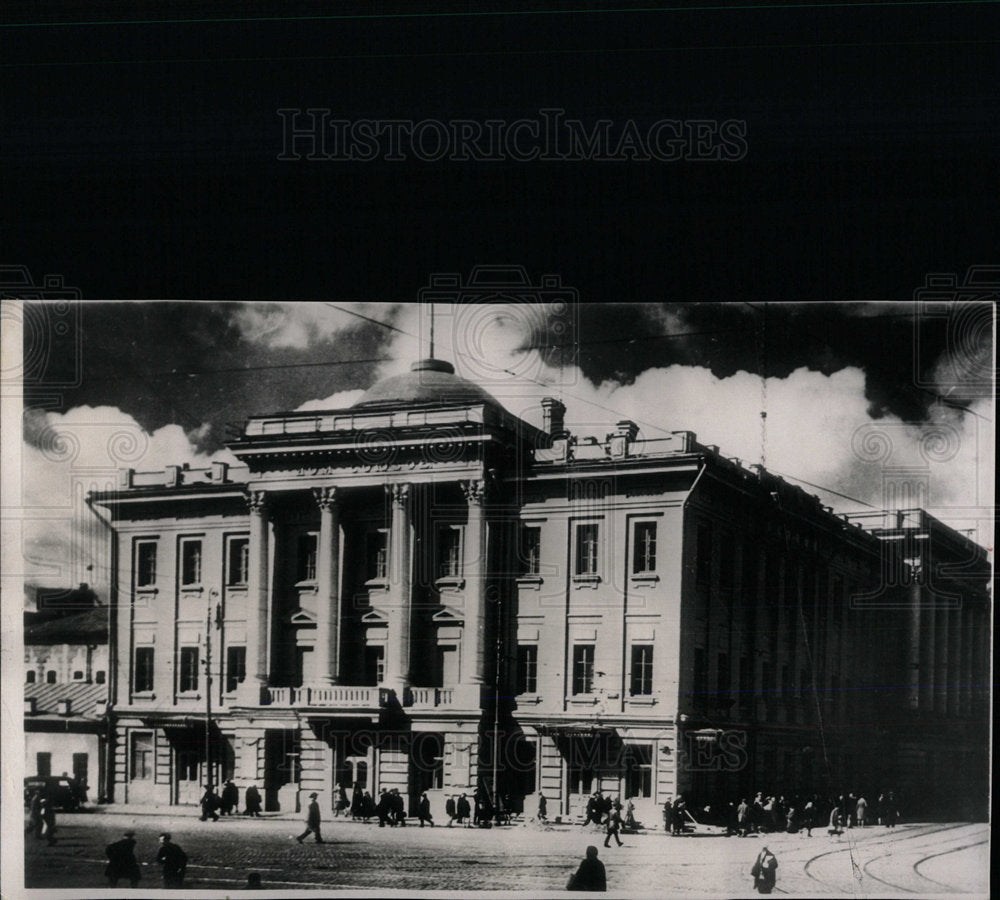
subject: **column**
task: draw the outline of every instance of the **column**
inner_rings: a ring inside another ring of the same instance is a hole
[[[959,699],[961,687],[961,661],[960,657],[961,635],[961,600],[956,598],[948,601],[951,605],[948,611],[949,621],[949,645],[946,710],[949,717],[956,717],[959,713]]]
[[[463,573],[465,581],[465,620],[463,636],[462,668],[461,679],[463,683],[483,683],[485,675],[485,592],[484,581],[486,566],[486,535],[484,509],[485,483],[482,479],[460,483],[468,504],[468,515],[464,542]]]
[[[411,484],[386,485],[391,506],[390,553],[390,580],[387,604],[389,615],[388,641],[385,674],[386,683],[401,691],[408,686],[410,669],[411,572],[410,549],[409,499]],[[401,694],[397,699],[402,702]]]
[[[967,599],[963,597],[961,610],[962,622],[960,711],[960,716],[967,717],[971,716],[973,640],[973,620]]]
[[[934,695],[934,711],[939,715],[944,715],[946,711],[948,688],[948,659],[949,655],[948,632],[948,610],[946,605],[947,601],[939,595],[933,596],[932,602],[936,613],[936,624]]]
[[[312,490],[320,509],[320,530],[317,549],[317,588],[318,594],[316,648],[316,683],[320,686],[328,686],[337,683],[339,670],[340,596],[339,560],[340,546],[339,504],[336,497],[337,490],[336,486],[324,486]]]
[[[920,710],[926,714],[934,710],[935,658],[935,611],[932,598],[928,596],[922,585],[917,588],[920,592],[921,639],[920,664]]]
[[[267,499],[265,491],[249,491],[246,496],[250,512],[249,552],[250,568],[248,581],[246,659],[246,677],[241,686],[242,702],[248,705],[260,705],[260,690],[268,684],[268,570],[268,536]]]
[[[920,596],[920,585],[914,580],[908,587],[910,601],[909,610],[909,622],[907,656],[907,707],[912,710],[916,710],[920,708]]]

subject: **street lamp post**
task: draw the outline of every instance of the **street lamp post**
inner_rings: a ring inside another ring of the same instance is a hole
[[[206,680],[206,708],[205,741],[206,792],[211,792],[213,788],[213,774],[211,752],[211,742],[212,710],[211,706],[212,684],[211,653],[212,645],[213,609],[214,611],[214,627],[221,628],[221,607],[217,600],[219,593],[217,589],[213,588],[208,593],[208,605],[206,613],[206,649],[205,658]]]

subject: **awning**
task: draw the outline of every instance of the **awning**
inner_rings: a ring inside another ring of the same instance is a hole
[[[590,722],[570,722],[568,723],[540,723],[534,726],[539,734],[556,736],[579,737],[586,737],[602,735],[611,735],[617,733],[614,726]]]

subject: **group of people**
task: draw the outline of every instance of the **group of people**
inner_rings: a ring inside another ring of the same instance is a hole
[[[588,799],[585,811],[585,818],[581,826],[585,827],[592,823],[605,828],[605,839],[604,846],[609,847],[612,836],[619,847],[623,845],[619,835],[623,828],[630,829],[635,829],[638,824],[635,819],[633,802],[628,800],[623,819],[623,807],[620,799],[604,795],[599,791],[595,791]],[[543,804],[544,797],[540,795],[540,810]]]
[[[55,802],[44,790],[37,790],[32,793],[28,806],[29,812],[28,824],[25,829],[25,834],[34,834],[37,839],[45,837],[49,846],[55,844],[56,823]]]
[[[894,828],[899,816],[898,805],[893,791],[880,793],[875,804],[870,804],[864,795],[852,793],[821,800],[818,795],[783,797],[765,796],[759,791],[751,802],[745,796],[734,809],[730,802],[726,825],[729,833],[744,837],[752,833],[779,832],[798,833],[811,837],[813,829],[827,822],[830,835],[840,835],[845,828],[861,827],[876,824]]]
[[[109,886],[116,888],[121,878],[127,878],[131,887],[136,889],[141,879],[141,868],[135,852],[136,845],[135,832],[130,830],[124,832],[123,838],[107,846],[106,853],[109,860],[104,873],[108,880]],[[159,847],[155,859],[162,867],[163,886],[167,888],[182,888],[187,865],[187,856],[181,847],[173,842],[169,832],[159,834]]]
[[[201,821],[213,820],[218,821],[220,816],[230,816],[238,814],[239,808],[239,790],[231,779],[226,781],[221,794],[211,787],[207,788],[200,801],[200,805],[202,810]],[[255,784],[246,789],[244,800],[245,807],[243,816],[260,817],[262,806],[262,798]]]

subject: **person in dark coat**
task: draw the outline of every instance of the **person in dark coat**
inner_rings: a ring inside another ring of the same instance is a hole
[[[539,791],[538,798],[537,817],[540,822],[547,822],[547,799],[543,792]]]
[[[585,827],[591,823],[600,824],[601,820],[602,802],[599,794],[596,792],[588,798],[585,813],[585,819],[581,826]]]
[[[362,818],[364,810],[364,795],[359,782],[355,782],[351,800],[351,813],[352,819],[357,820]]]
[[[885,799],[884,812],[885,823],[886,827],[894,828],[897,822],[899,814],[898,805],[892,791],[889,791]]]
[[[472,812],[471,807],[466,795],[463,793],[459,798],[456,804],[457,821],[460,824],[464,822],[466,827],[471,827],[470,817]]]
[[[445,808],[446,815],[450,818],[446,826],[451,828],[457,816],[456,797],[454,796],[449,796],[446,801]]]
[[[618,847],[622,846],[623,842],[620,839],[619,834],[621,826],[621,821],[620,810],[617,803],[608,814],[606,822],[606,838],[604,844],[605,847],[609,847],[611,837],[614,836]]]
[[[375,810],[379,820],[379,827],[385,827],[386,823],[393,825],[391,803],[391,799],[387,791],[384,788],[379,791],[379,799]]]
[[[206,821],[210,816],[213,821],[218,821],[219,817],[217,810],[221,803],[220,799],[213,789],[206,789],[201,799],[200,803],[202,814],[199,821]]]
[[[671,798],[668,797],[664,803],[663,812],[664,831],[667,835],[672,833],[673,806]]]
[[[432,828],[434,825],[430,807],[430,802],[427,796],[426,792],[423,792],[417,805],[417,816],[420,823],[420,827],[424,827],[424,822],[428,822]]]
[[[585,857],[581,862],[577,871],[570,879],[566,888],[571,891],[606,891],[606,871],[604,865],[598,858],[598,848],[592,845],[587,847]]]
[[[406,826],[406,811],[404,798],[397,788],[393,788],[390,793],[392,814],[394,823],[402,827]]]
[[[131,887],[136,888],[141,877],[141,871],[135,853],[136,840],[134,831],[124,831],[124,838],[106,846],[106,854],[109,861],[105,869],[105,874],[111,887],[117,887],[121,878],[128,878]]]
[[[49,847],[56,843],[55,835],[56,831],[56,821],[55,804],[53,800],[47,797],[43,797],[41,807],[41,817],[43,821],[46,840]]]
[[[227,780],[222,792],[221,797],[220,811],[222,815],[232,815],[238,810],[239,802],[239,791],[232,780]]]
[[[761,850],[751,870],[751,874],[754,879],[754,887],[760,894],[770,894],[775,885],[777,864],[776,858],[765,845]]]
[[[303,833],[295,838],[301,844],[307,836],[311,833],[315,835],[315,841],[318,845],[324,843],[321,834],[321,817],[320,808],[317,800],[318,794],[314,792],[310,796],[311,801],[307,810],[306,827]]]
[[[682,833],[684,829],[686,806],[682,793],[674,799],[672,813],[672,826],[674,835],[678,835]]]
[[[177,845],[172,843],[170,833],[161,833],[159,837],[161,843],[156,859],[162,866],[164,888],[183,888],[183,882],[188,858],[185,852]]]
[[[42,810],[43,796],[41,791],[36,790],[32,794],[29,807],[29,822],[26,830],[26,834],[34,833],[37,839],[43,838],[44,823],[42,817]]]
[[[245,792],[245,808],[244,815],[255,817],[260,817],[261,809],[261,796],[258,789],[255,785],[251,785]]]
[[[345,788],[342,784],[338,785],[336,794],[337,798],[334,807],[334,816],[337,817],[342,813],[346,815],[346,811],[350,805]]]
[[[376,813],[376,806],[374,801],[369,792],[365,791],[363,796],[362,809],[362,819],[366,824]]]

